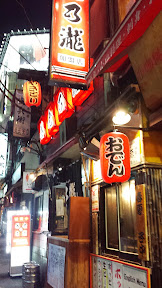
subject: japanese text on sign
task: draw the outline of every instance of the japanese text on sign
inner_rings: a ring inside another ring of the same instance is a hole
[[[109,157],[110,161],[108,163],[108,169],[107,174],[110,178],[111,177],[115,174],[116,175],[121,176],[125,174],[125,168],[123,164],[123,161],[125,158],[123,143],[123,141],[120,137],[116,138],[112,137],[109,137],[107,142],[105,142],[106,147],[105,152],[105,158],[108,159]]]

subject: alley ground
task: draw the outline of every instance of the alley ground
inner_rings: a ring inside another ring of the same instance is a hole
[[[10,277],[9,275],[9,271],[10,257],[5,251],[5,245],[6,245],[5,241],[6,241],[4,236],[3,238],[0,234],[0,288],[22,288],[22,278],[20,277]]]

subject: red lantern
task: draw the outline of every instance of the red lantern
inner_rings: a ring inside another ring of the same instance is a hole
[[[103,180],[107,183],[119,182],[123,182],[127,181],[130,177],[130,157],[129,142],[128,138],[125,134],[118,132],[113,132],[105,134],[101,139],[100,142],[100,152],[101,172]]]
[[[39,83],[35,81],[34,82],[32,81],[28,81],[24,83],[23,88],[23,93],[24,101],[25,105],[29,107],[32,106],[39,106],[41,103],[41,87]]]
[[[51,135],[49,135],[47,127],[46,120],[44,115],[42,115],[38,122],[38,127],[40,139],[40,143],[43,145],[48,143],[51,139]]]
[[[87,89],[89,90],[84,90],[72,89],[72,100],[74,105],[77,106],[81,105],[90,95],[93,91],[94,89],[93,85],[93,81],[92,81],[89,88]]]
[[[54,102],[50,102],[46,109],[45,114],[45,119],[47,126],[48,133],[52,136],[54,136],[59,130],[59,125],[62,123],[58,121],[58,117],[56,109],[56,106]]]
[[[60,122],[63,122],[65,119],[70,117],[75,111],[74,104],[73,106],[72,99],[72,90],[68,88],[59,88],[55,95],[54,96],[54,101],[56,104],[56,108],[58,112],[58,118]]]

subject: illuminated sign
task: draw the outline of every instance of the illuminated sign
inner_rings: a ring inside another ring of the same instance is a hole
[[[4,134],[0,133],[0,141],[1,145],[0,154],[0,179],[5,177],[6,164],[7,150],[7,146],[8,138],[7,134]]]
[[[7,48],[3,63],[4,65],[8,67],[9,72],[13,71],[18,72],[20,68],[35,70],[42,71],[46,71],[48,70],[49,58],[49,54],[48,50],[49,46],[49,33],[44,33],[40,34],[35,35],[33,34],[23,35],[19,35],[11,36],[10,39],[9,44]]]
[[[30,215],[25,215],[21,214],[19,215],[13,215],[12,218],[12,222],[11,243],[11,252],[10,271],[10,275],[12,276],[16,274],[17,275],[21,275],[22,273],[22,266],[25,262],[29,262],[30,260]]]
[[[130,155],[129,142],[128,138],[125,134],[118,132],[113,132],[105,134],[101,139],[100,142],[100,152],[101,172],[103,180],[107,183],[119,182],[123,182],[127,181],[130,177]]]
[[[72,89],[72,100],[74,105],[77,106],[81,105],[90,95],[93,91],[94,90],[93,83],[94,82],[91,82],[90,87],[89,86],[88,90],[82,90],[76,89]]]
[[[51,134],[50,136],[47,128],[47,126],[46,119],[44,115],[42,115],[38,123],[38,127],[40,139],[40,143],[43,144],[43,145],[48,143],[51,139]]]
[[[73,85],[77,84],[86,85],[85,77],[89,69],[89,0],[76,0],[72,1],[68,0],[53,0],[53,9],[51,33],[52,33],[50,64],[50,78],[51,82],[58,82],[60,83],[65,82],[69,83]]]
[[[59,122],[58,118],[58,114],[56,110],[56,103],[52,102],[50,102],[45,111],[45,120],[47,124],[47,127],[49,135],[53,136],[54,135],[59,131],[59,125],[62,123],[60,122]]]
[[[55,94],[52,102],[50,102],[45,110],[44,114],[40,119],[38,123],[38,127],[40,139],[40,143],[42,144],[46,144],[50,141],[51,137],[55,135],[59,130],[59,127],[62,122],[67,118],[71,117],[71,116],[75,111],[75,106],[78,106],[82,104],[90,95],[93,91],[94,90],[93,86],[93,82],[91,82],[91,84],[88,90],[84,90],[74,89],[62,87],[58,88]]]
[[[54,102],[56,103],[56,107],[58,111],[58,118],[60,122],[63,122],[65,119],[70,117],[75,111],[74,104],[73,106],[72,99],[72,93],[71,89],[67,88],[60,88],[54,97]]]

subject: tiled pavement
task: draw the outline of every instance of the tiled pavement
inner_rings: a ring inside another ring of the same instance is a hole
[[[6,254],[5,249],[5,237],[2,237],[0,234],[0,288],[22,288],[22,278],[20,277],[10,277],[9,275],[9,271],[10,255]]]

